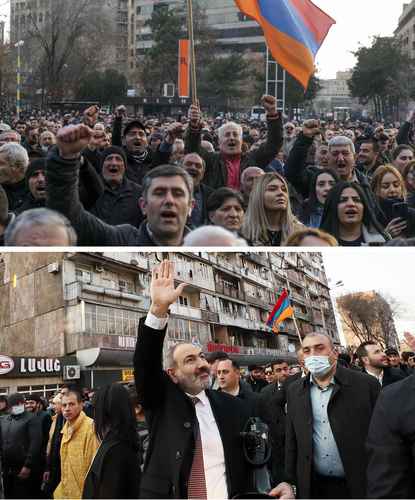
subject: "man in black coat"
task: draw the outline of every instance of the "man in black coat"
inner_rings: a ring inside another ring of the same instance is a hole
[[[101,174],[104,181],[104,189],[102,194],[98,199],[90,211],[103,221],[110,225],[129,224],[139,227],[144,218],[139,205],[139,200],[141,196],[142,190],[141,186],[129,180],[126,176],[126,171],[127,159],[123,149],[115,146],[104,149],[101,155]]]
[[[42,436],[41,421],[30,413],[25,411],[24,402],[24,395],[15,393],[9,397],[10,415],[2,417],[0,421],[0,449],[2,461],[5,498],[36,498],[40,493],[40,471],[40,463],[42,443]]]
[[[200,348],[193,344],[178,344],[167,351],[166,372],[162,366],[162,354],[169,308],[183,292],[184,284],[174,288],[174,265],[166,260],[154,270],[150,291],[152,303],[146,319],[140,323],[134,360],[135,380],[139,400],[145,410],[150,432],[150,443],[146,459],[140,494],[142,498],[194,498],[197,490],[200,498],[229,498],[252,489],[252,477],[249,464],[245,461],[240,434],[249,415],[242,401],[230,395],[208,389],[210,382],[208,363]],[[288,484],[282,483],[270,493],[283,498],[292,498],[293,492]]]
[[[218,390],[225,393],[230,394],[238,398],[244,402],[250,416],[256,416],[256,406],[258,399],[258,394],[253,392],[247,383],[241,384],[240,366],[235,360],[227,359],[223,360],[220,360],[217,366]]]
[[[283,144],[282,131],[282,118],[276,107],[276,99],[272,96],[264,96],[262,100],[267,113],[268,133],[266,142],[257,149],[247,154],[242,154],[242,146],[243,132],[240,126],[232,122],[224,124],[219,131],[219,152],[208,153],[201,147],[202,129],[201,114],[198,106],[191,106],[189,114],[190,118],[190,125],[185,140],[185,153],[198,153],[206,161],[206,170],[204,183],[214,189],[222,187],[228,187],[239,191],[241,186],[241,175],[246,168],[253,166],[264,168],[273,160],[280,150]]]
[[[364,372],[377,379],[382,388],[401,380],[406,377],[401,370],[393,367],[389,366],[389,361],[387,356],[379,344],[373,341],[366,341],[361,344],[356,351],[355,355],[359,360]]]
[[[186,222],[191,213],[193,204],[193,186],[192,179],[181,167],[162,165],[151,170],[144,179],[142,197],[140,201],[140,207],[146,219],[138,228],[128,224],[116,226],[106,224],[92,214],[85,211],[80,203],[77,189],[80,155],[92,136],[91,129],[84,125],[66,127],[60,130],[57,136],[58,149],[51,152],[47,158],[48,207],[65,215],[70,221],[78,234],[78,245],[101,246],[180,246],[187,231]]]
[[[367,477],[368,485],[367,498],[415,498],[415,463],[414,459],[415,447],[414,437],[415,433],[415,422],[414,418],[415,410],[415,377],[413,375],[388,387],[381,392],[374,411],[368,434],[367,447],[369,458]]]
[[[284,469],[285,436],[286,418],[285,408],[286,400],[286,389],[285,384],[289,376],[289,370],[288,363],[280,358],[271,363],[271,367],[275,378],[275,383],[269,384],[263,388],[259,395],[257,410],[258,415],[269,427],[272,452],[272,459],[270,463],[272,476],[275,481],[280,481],[285,476]]]
[[[122,147],[125,153],[127,160],[126,174],[127,178],[138,185],[142,185],[144,177],[153,168],[159,165],[168,163],[170,158],[172,146],[176,137],[179,137],[182,132],[182,125],[178,123],[173,123],[169,128],[167,132],[166,138],[154,152],[149,146],[147,132],[145,125],[138,120],[132,120],[123,128],[123,119],[126,114],[126,108],[120,105],[116,110],[116,116],[113,124],[112,143],[115,146]]]
[[[297,485],[297,497],[302,498],[365,498],[366,486],[365,482],[367,462],[365,450],[365,444],[372,414],[380,388],[376,380],[368,375],[337,365],[337,353],[330,337],[323,334],[314,333],[306,336],[303,341],[303,350],[306,367],[311,374],[298,380],[289,386],[287,394],[286,474],[289,480]]]

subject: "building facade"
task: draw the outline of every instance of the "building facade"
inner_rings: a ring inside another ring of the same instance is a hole
[[[410,2],[404,4],[402,13],[399,19],[398,26],[394,34],[396,39],[400,42],[402,51],[410,57],[411,59],[415,59],[415,0],[411,0]]]
[[[327,332],[337,345],[339,340],[321,254],[245,253],[97,253],[6,253],[1,255],[0,276],[0,392],[23,391],[51,392],[72,374],[86,387],[96,387],[113,381],[132,378],[131,366],[139,320],[147,313],[150,304],[149,289],[151,270],[162,258],[169,258],[176,263],[177,283],[184,282],[188,285],[171,311],[166,347],[181,341],[199,343],[206,352],[225,351],[245,365],[254,362],[264,364],[275,358],[294,359],[299,339],[292,319],[283,322],[278,336],[272,333],[265,322],[282,288],[287,288],[290,292],[300,336],[315,331]],[[15,371],[7,370],[11,362],[15,365]],[[47,371],[46,366],[60,368]],[[2,370],[2,358],[7,367]]]

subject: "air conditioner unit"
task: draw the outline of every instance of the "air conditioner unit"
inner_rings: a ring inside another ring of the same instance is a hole
[[[54,263],[49,264],[47,269],[48,271],[48,273],[55,274],[59,273],[60,267],[58,262],[54,262]]]
[[[96,265],[95,268],[95,272],[100,273],[104,272],[104,268],[100,265]]]
[[[81,370],[79,365],[67,365],[63,367],[63,379],[66,380],[75,380],[80,379],[81,374]]]

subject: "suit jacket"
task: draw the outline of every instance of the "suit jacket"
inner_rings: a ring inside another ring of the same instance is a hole
[[[415,422],[414,418],[415,410],[415,376],[413,375],[382,390],[376,405],[368,434],[367,447],[369,458],[367,475],[368,485],[367,498],[415,498]]]
[[[403,372],[399,369],[391,367],[385,367],[383,370],[382,389],[392,384],[405,378],[405,376]],[[364,373],[367,373],[366,370],[363,370]]]
[[[139,400],[145,409],[150,435],[150,441],[140,488],[140,498],[187,498],[187,484],[191,468],[195,443],[195,432],[197,421],[194,405],[178,385],[173,382],[162,367],[162,354],[165,331],[156,331],[146,326],[143,318],[140,323],[134,359],[135,379]],[[243,401],[230,395],[216,391],[206,390],[218,427],[223,443],[228,491],[230,497],[252,489],[250,469],[244,458],[241,433],[249,416]]]
[[[364,498],[366,493],[365,477],[367,464],[365,445],[371,417],[380,389],[379,383],[371,376],[338,366],[335,375],[335,385],[328,406],[328,415],[332,431],[338,448],[345,472],[345,477],[350,494],[352,498]],[[289,386],[287,394],[286,472],[290,481],[297,485],[298,491],[298,498],[310,498],[313,467],[313,419],[310,395],[310,376],[298,380]]]

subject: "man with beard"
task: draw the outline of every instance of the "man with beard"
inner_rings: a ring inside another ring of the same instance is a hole
[[[276,99],[271,96],[264,96],[262,100],[267,113],[268,127],[268,133],[266,142],[255,150],[247,154],[242,154],[242,126],[232,122],[225,123],[218,131],[219,137],[219,153],[208,153],[201,148],[202,128],[201,113],[198,106],[192,105],[189,112],[190,124],[185,140],[185,152],[197,152],[206,161],[206,170],[204,182],[213,189],[224,187],[240,190],[240,181],[242,173],[248,166],[256,166],[264,168],[273,160],[281,148],[282,144],[282,124],[281,117],[276,108]]]
[[[56,140],[55,136],[52,132],[48,131],[45,131],[40,134],[39,142],[40,148],[43,154],[46,155],[50,149],[52,147],[53,147],[56,142]]]
[[[366,139],[361,142],[359,150],[357,157],[357,167],[364,173],[371,178],[378,166],[382,164],[379,145],[375,138],[370,139]]]
[[[366,341],[361,344],[356,351],[355,355],[359,360],[364,372],[372,376],[377,379],[382,388],[394,383],[405,378],[404,374],[398,369],[389,366],[389,361],[387,356],[379,344],[373,341]]]
[[[210,383],[209,365],[200,347],[194,344],[182,343],[171,347],[166,354],[165,372],[162,367],[163,346],[168,320],[169,309],[183,292],[185,283],[174,289],[174,265],[168,261],[153,269],[150,289],[151,303],[149,314],[140,323],[134,359],[135,379],[138,397],[147,415],[150,432],[150,441],[145,469],[140,486],[140,498],[232,498],[236,495],[252,490],[252,472],[243,452],[241,434],[249,415],[242,401],[228,394],[208,389]],[[282,483],[269,494],[281,498],[293,498],[293,492],[288,484]]]
[[[259,177],[265,174],[264,170],[258,167],[252,166],[245,169],[241,176],[241,192],[243,196],[244,202],[244,210],[246,211],[249,201],[250,195],[252,191],[254,184],[255,180]]]
[[[112,143],[115,146],[123,147],[127,158],[127,164],[126,175],[128,179],[139,185],[142,185],[144,177],[151,169],[158,165],[165,164],[169,162],[172,146],[176,137],[182,133],[182,125],[177,123],[172,124],[169,128],[166,140],[154,151],[150,148],[147,135],[146,127],[138,120],[134,120],[128,123],[122,133],[122,128],[123,118],[126,114],[126,109],[123,105],[116,109],[116,115],[113,126]]]
[[[115,146],[105,149],[101,156],[102,165],[101,170],[101,174],[104,181],[104,191],[90,211],[104,222],[111,225],[126,224],[130,224],[138,227],[143,220],[143,215],[139,207],[138,201],[141,195],[141,187],[127,178],[125,174],[127,163],[127,159],[123,149]]]
[[[190,153],[184,157],[182,166],[187,173],[192,177],[194,188],[193,194],[194,200],[194,205],[190,219],[191,225],[194,228],[199,227],[206,223],[208,218],[207,207],[207,200],[214,190],[202,183],[205,172],[205,162],[202,157],[195,153]]]
[[[193,207],[193,180],[181,167],[166,165],[154,168],[143,179],[143,190],[140,202],[140,207],[146,219],[138,229],[131,225],[109,226],[92,214],[85,211],[79,200],[77,189],[81,152],[90,141],[92,133],[90,128],[82,124],[77,126],[70,126],[60,130],[57,137],[58,149],[51,152],[48,158],[48,207],[65,215],[70,221],[77,233],[79,245],[108,246],[181,246],[186,230],[185,225]]]

